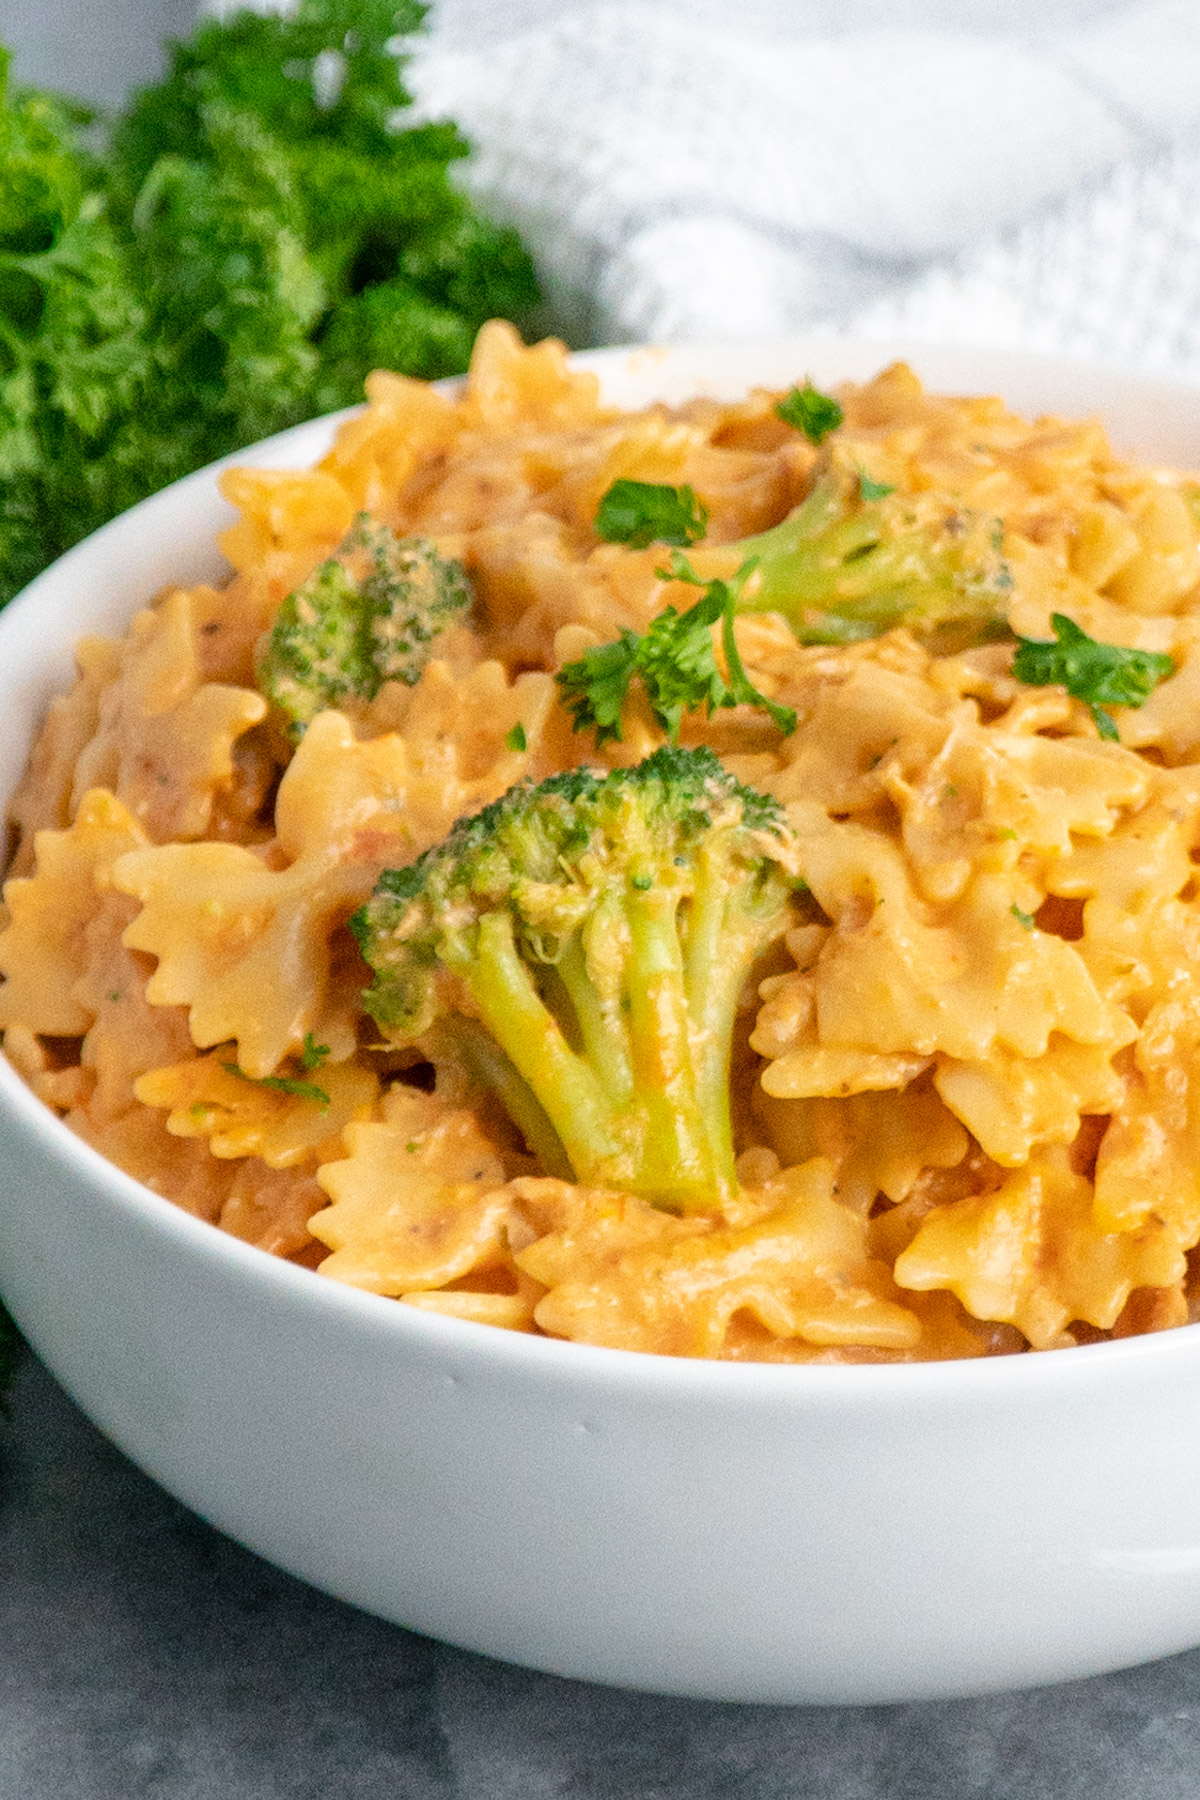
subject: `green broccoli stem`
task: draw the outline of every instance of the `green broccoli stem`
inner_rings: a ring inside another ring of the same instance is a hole
[[[755,960],[778,934],[778,913],[757,914],[732,896],[720,851],[704,845],[698,851],[685,958],[685,984],[695,1043],[697,1083],[702,1111],[707,1122],[717,1165],[733,1173],[734,1163],[731,1115],[728,1101],[730,1060],[735,1021],[742,990]]]
[[[743,541],[738,548],[743,557],[760,559],[739,600],[740,610],[779,611],[822,641],[849,641],[874,634],[900,621],[917,603],[927,605],[934,587],[950,600],[954,588],[949,576],[932,562],[928,541],[913,534],[888,537],[878,504],[866,504],[842,517],[843,501],[834,479],[821,480],[801,506],[787,519],[769,531]],[[804,618],[816,611],[818,619]]]
[[[620,999],[604,1000],[590,974],[580,932],[571,933],[554,966],[574,1016],[576,1049],[540,991],[516,943],[509,912],[488,913],[480,920],[473,955],[464,950],[450,960],[478,1008],[479,1023],[462,1020],[464,1052],[476,1073],[494,1089],[548,1172],[631,1191],[683,1212],[711,1207],[737,1190],[727,1079],[733,1021],[745,975],[776,925],[744,913],[725,892],[728,876],[720,856],[702,856],[684,940],[681,944],[679,897],[669,886],[629,887],[619,907],[626,945]]]
[[[586,1059],[599,1076],[609,1100],[615,1105],[627,1103],[635,1089],[628,1034],[619,995],[601,996],[589,972],[581,934],[573,932],[555,966],[575,1014]],[[609,919],[610,928],[620,929],[620,921]]]
[[[573,1171],[562,1142],[536,1096],[508,1058],[478,1021],[461,1016],[454,1020],[452,1035],[467,1068],[478,1083],[494,1092],[517,1127],[546,1174],[567,1181],[573,1180]]]
[[[834,473],[825,473],[798,508],[774,528],[731,545],[693,551],[693,562],[702,574],[723,576],[752,563],[737,599],[738,612],[773,611],[785,617],[802,643],[853,643],[903,624],[934,633],[961,627],[969,640],[992,633],[1003,617],[999,595],[1012,583],[995,544],[980,541],[980,521],[949,511],[944,521],[919,523],[899,497],[864,500],[849,493]]]
[[[531,973],[515,945],[512,916],[503,909],[485,915],[478,923],[476,953],[472,960],[446,959],[462,976],[479,1011],[481,1019],[526,1084],[538,1098],[577,1175],[582,1166],[593,1170],[618,1154],[621,1145],[612,1130],[612,1107],[593,1068],[570,1048],[562,1028],[539,995]]]
[[[649,1191],[686,1209],[689,1199],[700,1203],[728,1195],[737,1185],[732,1167],[719,1168],[697,1089],[693,1061],[683,957],[677,930],[678,895],[659,886],[642,891],[632,887],[625,902],[632,947],[629,968],[629,1024],[635,1087],[642,1100],[646,1124],[639,1177]]]

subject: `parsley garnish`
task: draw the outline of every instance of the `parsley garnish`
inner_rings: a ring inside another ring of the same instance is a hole
[[[564,695],[577,733],[595,727],[597,749],[609,740],[622,741],[621,713],[633,676],[637,672],[644,638],[624,627],[617,641],[587,649],[579,660],[565,665],[556,673],[556,681]]]
[[[775,412],[784,422],[800,431],[814,444],[819,444],[844,422],[844,411],[836,399],[820,392],[808,379],[803,388],[794,385],[776,405]]]
[[[1069,618],[1055,612],[1051,620],[1058,642],[1020,638],[1012,669],[1015,678],[1028,685],[1062,684],[1070,695],[1087,705],[1101,738],[1119,742],[1118,728],[1106,708],[1112,705],[1140,708],[1160,681],[1174,673],[1175,663],[1169,655],[1101,643],[1092,639]]]
[[[1015,902],[1011,908],[1011,913],[1026,930],[1030,931],[1034,929],[1035,921],[1033,915],[1022,910]]]
[[[330,1095],[316,1084],[289,1077],[270,1076],[259,1078],[249,1077],[236,1062],[222,1061],[221,1068],[246,1082],[295,1097],[316,1101],[325,1112],[331,1104]],[[326,1048],[318,1045],[317,1049]]]
[[[527,736],[524,726],[520,723],[516,723],[508,732],[505,737],[505,747],[512,752],[525,752],[527,748]]]
[[[595,531],[604,541],[624,543],[635,549],[647,548],[653,542],[682,546],[697,542],[705,536],[708,510],[688,485],[677,487],[619,478],[607,491],[601,500],[595,518]]]
[[[785,734],[795,730],[795,711],[770,701],[753,687],[742,664],[733,628],[737,597],[756,562],[745,562],[730,581],[703,581],[680,552],[674,551],[670,568],[657,570],[659,577],[701,587],[701,598],[682,615],[671,605],[653,619],[643,636],[625,628],[617,641],[587,650],[582,658],[561,668],[556,677],[577,732],[594,729],[597,749],[608,740],[622,741],[621,715],[634,675],[640,679],[655,718],[673,742],[677,742],[682,715],[703,707],[710,718],[717,709],[743,704],[762,707]],[[714,657],[711,630],[720,622],[729,678],[725,680]]]
[[[860,499],[864,502],[877,501],[895,492],[894,484],[882,483],[871,478],[866,471],[859,468],[859,487]]]
[[[319,1067],[331,1055],[330,1046],[316,1043],[312,1033],[305,1033],[300,1059],[301,1067],[307,1072]]]

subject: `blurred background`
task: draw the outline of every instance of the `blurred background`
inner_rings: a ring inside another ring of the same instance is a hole
[[[426,116],[454,116],[476,148],[459,175],[489,214],[519,227],[535,255],[555,327],[576,343],[744,337],[825,321],[865,331],[1056,350],[1200,379],[1200,6],[1185,0],[641,0],[436,0],[408,77]],[[196,16],[195,0],[101,0],[81,27],[78,0],[4,0],[2,34],[15,50],[17,78],[114,103],[130,85],[158,73],[161,36],[186,33]]]

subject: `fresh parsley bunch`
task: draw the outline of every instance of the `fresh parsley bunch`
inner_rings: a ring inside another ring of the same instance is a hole
[[[0,46],[0,600],[7,599],[60,550],[139,495],[136,482],[127,487],[119,470],[121,441],[149,384],[151,361],[144,313],[121,245],[106,213],[95,168],[76,145],[82,114],[44,95],[7,93],[8,55]]]
[[[123,507],[206,461],[300,420],[358,400],[364,375],[378,365],[430,379],[463,370],[478,326],[493,315],[521,319],[539,298],[532,265],[516,233],[481,218],[449,174],[469,148],[452,123],[403,125],[410,99],[393,43],[420,28],[427,10],[419,0],[302,0],[287,17],[244,12],[202,22],[189,40],[172,45],[166,77],[136,94],[97,154],[85,147],[86,111],[41,95],[6,91],[7,57],[0,50],[0,603],[61,551]]]

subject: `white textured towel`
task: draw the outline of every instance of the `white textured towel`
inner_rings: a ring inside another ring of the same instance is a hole
[[[490,209],[520,225],[536,253],[555,312],[576,342],[744,338],[820,321],[926,336],[1064,350],[1200,376],[1200,5],[1193,0],[1138,0],[1033,31],[1024,5],[1009,15],[1018,28],[902,27],[813,30],[813,8],[759,0],[742,10],[716,0],[620,0],[549,7],[530,1],[487,10],[483,32],[448,3],[415,61],[412,80],[424,113],[457,118],[477,147],[464,178]]]
[[[1011,346],[1058,352],[1200,381],[1200,145],[1118,168],[1111,176],[1063,204],[1042,211],[1018,229],[998,237],[867,310],[854,323],[868,335],[899,333],[925,340]]]

